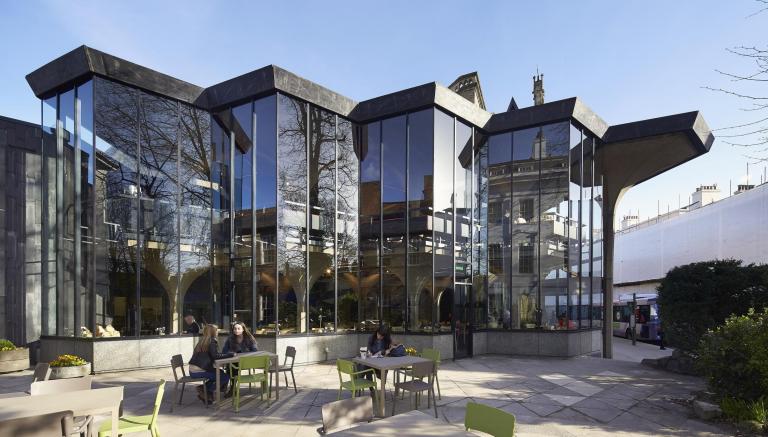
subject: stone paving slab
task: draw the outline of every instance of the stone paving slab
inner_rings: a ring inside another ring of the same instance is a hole
[[[705,387],[699,378],[667,373],[643,367],[638,363],[589,357],[566,359],[498,356],[487,355],[475,358],[443,362],[440,371],[441,399],[437,401],[440,420],[462,427],[467,402],[484,403],[514,414],[517,419],[517,436],[634,436],[657,435],[680,436],[724,436],[733,434],[733,430],[722,425],[700,422],[687,408],[673,401]],[[159,427],[163,436],[220,435],[227,437],[245,435],[292,436],[317,436],[316,429],[321,426],[321,406],[338,398],[338,376],[333,362],[296,367],[297,393],[281,384],[281,400],[268,402],[260,399],[259,390],[244,390],[240,413],[235,413],[230,400],[206,409],[196,397],[196,391],[188,386],[182,406],[177,404],[173,413],[169,411],[173,396],[173,382],[167,385],[159,420]],[[137,415],[150,413],[155,394],[154,383],[158,380],[172,381],[171,369],[158,369],[95,375],[94,387],[121,385],[125,386],[124,414]],[[31,370],[0,376],[0,393],[27,390],[31,378]],[[404,400],[398,400],[396,413],[410,411],[412,404],[407,394]],[[387,393],[387,415],[391,414],[393,391]],[[419,409],[431,414],[424,398]]]

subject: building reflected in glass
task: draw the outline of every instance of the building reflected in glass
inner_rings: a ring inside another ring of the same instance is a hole
[[[575,116],[573,99],[519,109],[513,101],[505,113],[486,112],[476,73],[462,76],[448,88],[431,84],[357,103],[272,65],[205,90],[126,61],[116,72],[91,72],[53,86],[37,86],[42,106],[42,206],[41,319],[43,337],[138,338],[183,335],[185,314],[227,330],[238,320],[264,340],[368,333],[383,323],[411,342],[450,349],[448,356],[458,357],[488,350],[492,332],[577,332],[602,327],[604,301],[603,208],[604,171],[597,153],[606,129],[601,119]],[[83,47],[86,55],[118,59]],[[68,54],[52,63],[79,62]],[[309,354],[304,361],[328,358]]]

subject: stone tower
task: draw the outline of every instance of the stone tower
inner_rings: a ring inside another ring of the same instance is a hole
[[[533,82],[534,86],[533,90],[534,104],[536,106],[544,104],[544,96],[545,94],[543,86],[543,74],[538,74],[537,71],[537,75],[533,77]]]

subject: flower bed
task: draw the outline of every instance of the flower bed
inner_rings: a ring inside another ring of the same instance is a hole
[[[17,347],[11,342],[4,339],[0,339],[0,373],[5,373],[18,371],[26,369],[29,367],[29,349]]]
[[[50,379],[61,379],[82,377],[91,373],[91,364],[84,359],[74,355],[66,354],[58,356],[55,360],[50,362],[51,372]]]

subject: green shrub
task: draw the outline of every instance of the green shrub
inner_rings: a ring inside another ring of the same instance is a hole
[[[768,424],[768,404],[765,398],[762,398],[752,403],[749,407],[750,413],[752,419],[764,424]]]
[[[730,397],[752,402],[768,396],[768,307],[758,313],[750,309],[746,315],[729,317],[722,326],[710,331],[702,337],[698,351],[699,357],[698,366],[713,391],[722,398]]]
[[[750,413],[748,405],[746,401],[730,397],[724,397],[722,400],[720,405],[724,415],[730,419],[737,422],[748,420],[750,420]]]
[[[742,265],[741,261],[729,260],[720,260],[688,264],[670,269],[658,288],[660,316],[663,326],[665,341],[677,348],[687,352],[695,351],[702,337],[707,331],[723,324],[726,318],[733,314],[741,315],[746,313],[749,308],[763,308],[768,306],[768,265]]]
[[[768,403],[765,397],[752,402],[747,401],[730,397],[724,397],[720,405],[724,415],[728,418],[735,422],[749,421],[753,420],[763,424],[768,424]]]
[[[17,347],[10,341],[6,339],[0,339],[0,351],[12,351],[17,349]]]

